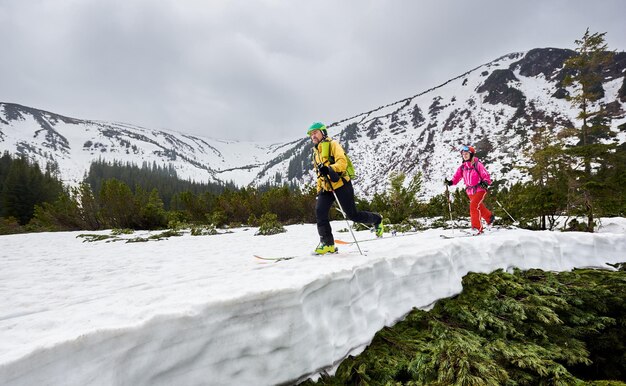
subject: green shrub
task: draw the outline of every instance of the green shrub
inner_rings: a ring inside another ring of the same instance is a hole
[[[626,328],[626,271],[578,270],[572,272],[554,273],[534,269],[509,273],[499,270],[489,274],[469,273],[462,279],[463,291],[453,298],[439,300],[431,311],[414,310],[402,321],[390,328],[386,327],[379,331],[364,352],[356,357],[349,357],[340,364],[334,377],[324,376],[316,383],[323,385],[526,385],[552,384],[557,385],[586,384],[582,381],[610,379],[626,381]],[[592,383],[588,384],[620,384],[620,383]],[[315,384],[308,380],[305,385]]]
[[[133,234],[134,232],[134,230],[126,228],[117,228],[111,230],[111,235],[117,236],[118,235],[129,234]]]
[[[105,240],[115,239],[115,237],[111,235],[99,234],[79,234],[79,235],[75,237],[80,238],[84,238],[83,242],[95,242]]]
[[[223,211],[217,211],[208,216],[209,222],[213,224],[214,226],[219,227],[224,226],[227,222],[227,218]]]
[[[254,235],[271,235],[286,232],[286,230],[283,226],[278,220],[276,214],[268,212],[262,215],[259,221],[260,225],[259,230]]]
[[[200,227],[191,227],[191,235],[194,236],[214,235],[218,234],[216,227],[212,224],[209,225]]]
[[[259,225],[259,221],[255,214],[253,213],[248,217],[247,224],[247,225],[252,226],[257,226]]]
[[[19,224],[16,218],[12,217],[4,218],[0,216],[0,235],[16,234],[23,232],[23,228]]]

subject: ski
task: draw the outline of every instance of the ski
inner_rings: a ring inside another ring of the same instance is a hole
[[[465,237],[470,237],[477,236],[479,235],[475,235],[463,233],[464,234],[448,235],[444,235],[442,234],[439,236],[445,239],[451,239]]]
[[[274,257],[267,257],[256,255],[252,255],[256,258],[261,260],[277,262],[289,260],[296,258],[298,256],[294,256]]]
[[[422,233],[420,232],[407,232],[397,235],[378,237],[370,239],[358,240],[359,243],[373,241],[390,239],[399,237],[415,235]],[[334,239],[336,244],[345,245],[352,245],[356,243],[353,241],[346,241],[338,239]]]
[[[499,227],[493,227],[489,229],[487,229],[486,230],[479,234],[474,234],[466,230],[462,229],[457,229],[456,232],[460,232],[460,234],[446,235],[441,234],[440,237],[444,238],[445,239],[449,239],[463,237],[469,237],[486,235],[499,230],[501,228]]]
[[[252,255],[257,259],[265,261],[269,261],[276,262],[291,260],[296,258],[300,258],[309,256],[314,257],[325,257],[342,256],[353,255],[358,254],[358,251],[341,251],[337,250],[337,252],[333,253],[320,254],[312,253],[309,255],[280,256],[270,256]],[[366,250],[362,252],[367,252]]]
[[[302,255],[298,256],[298,255],[291,256],[269,257],[257,255],[252,255],[256,258],[261,260],[277,262],[289,260],[294,259],[297,257],[303,257],[308,255]],[[336,251],[338,252],[323,254],[311,253],[310,256],[315,256],[320,257],[318,256],[334,255],[338,255],[340,254],[338,250]]]

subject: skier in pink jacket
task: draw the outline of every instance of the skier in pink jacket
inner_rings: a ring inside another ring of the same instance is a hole
[[[444,183],[450,186],[456,185],[462,178],[466,187],[466,192],[470,199],[470,216],[473,235],[481,234],[484,230],[481,219],[484,219],[488,226],[493,224],[495,217],[486,207],[483,202],[486,195],[488,187],[492,182],[489,174],[482,163],[475,156],[475,149],[471,146],[464,146],[461,151],[463,162],[456,172],[451,180],[445,179]]]

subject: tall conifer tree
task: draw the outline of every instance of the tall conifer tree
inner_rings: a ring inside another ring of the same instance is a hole
[[[567,150],[572,157],[572,172],[569,186],[570,190],[570,203],[577,207],[581,207],[581,212],[587,216],[587,231],[593,231],[595,211],[594,207],[597,194],[602,187],[594,176],[594,165],[600,165],[607,157],[612,146],[601,142],[613,135],[609,127],[610,119],[603,104],[598,101],[605,95],[602,85],[603,77],[603,71],[612,59],[613,53],[608,51],[605,41],[605,33],[590,33],[588,28],[581,39],[574,41],[577,45],[577,54],[566,60],[564,68],[569,72],[564,81],[564,86],[573,86],[575,91],[567,98],[579,111],[578,117],[582,123],[580,127],[574,133],[578,141],[574,147]]]

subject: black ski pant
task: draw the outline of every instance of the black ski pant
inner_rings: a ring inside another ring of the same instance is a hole
[[[344,182],[344,185],[334,191],[347,217],[352,221],[367,224],[379,224],[382,220],[381,216],[372,212],[362,211],[357,211],[354,198],[354,191],[351,181]],[[318,194],[316,204],[316,214],[318,234],[320,235],[320,241],[328,245],[334,244],[334,239],[329,219],[329,212],[332,205],[335,200],[335,196],[332,191],[323,191]]]

